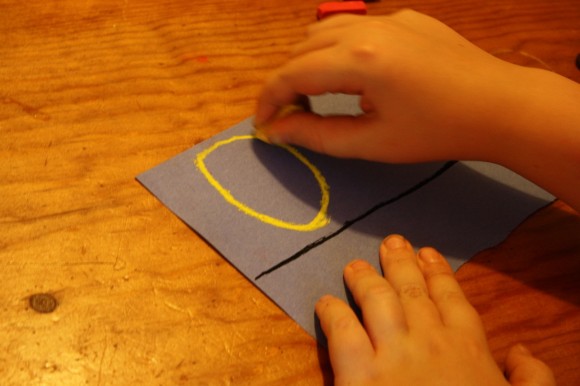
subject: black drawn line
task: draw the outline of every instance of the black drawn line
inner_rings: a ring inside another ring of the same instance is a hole
[[[271,267],[265,270],[256,276],[254,280],[257,280],[296,260],[308,252],[335,237],[356,223],[367,217],[376,211],[397,201],[415,192],[439,177],[451,168],[458,161],[448,161],[439,169],[431,175],[410,188],[394,197],[379,203],[372,207],[368,210],[355,218],[347,221],[337,230],[327,235],[322,237],[307,245],[289,257],[283,260]]]

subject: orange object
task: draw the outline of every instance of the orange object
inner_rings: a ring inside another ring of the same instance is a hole
[[[364,1],[347,1],[343,2],[328,2],[320,4],[317,9],[317,19],[321,20],[332,15],[337,14],[346,13],[362,15],[366,15],[367,11],[366,5]]]

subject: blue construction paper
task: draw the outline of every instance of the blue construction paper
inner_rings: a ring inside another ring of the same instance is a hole
[[[440,250],[456,269],[476,253],[499,243],[526,217],[553,200],[553,196],[516,174],[498,165],[479,162],[444,162],[407,165],[396,165],[333,158],[301,149],[296,150],[323,175],[329,188],[328,223],[318,229],[307,231],[284,229],[264,222],[247,214],[226,200],[201,171],[195,159],[206,152],[203,163],[213,178],[239,202],[256,211],[287,223],[307,223],[319,213],[322,195],[320,186],[312,171],[286,149],[246,137],[254,132],[250,118],[138,176],[138,180],[165,205],[209,243],[311,335],[321,338],[314,315],[314,304],[325,293],[349,300],[342,278],[343,267],[354,258],[366,259],[379,269],[378,248],[383,237],[392,233],[404,234],[415,246],[432,246]],[[355,99],[338,95],[329,95],[313,100],[314,110],[322,114],[357,114],[361,112]],[[215,145],[239,136],[245,137],[222,145],[208,152]]]

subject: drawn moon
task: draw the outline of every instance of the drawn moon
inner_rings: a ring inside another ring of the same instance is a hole
[[[307,223],[297,223],[285,221],[259,212],[238,200],[226,189],[218,182],[208,169],[205,163],[206,157],[218,148],[239,140],[254,140],[256,137],[252,135],[243,135],[232,137],[223,141],[219,141],[197,155],[195,160],[195,164],[200,171],[211,185],[230,204],[234,206],[247,215],[255,218],[264,223],[281,228],[298,231],[312,231],[323,227],[329,223],[329,219],[327,213],[329,202],[329,187],[322,173],[303,155],[296,149],[290,146],[284,145],[279,145],[291,154],[309,169],[319,186],[321,194],[320,205],[319,211],[313,219]]]

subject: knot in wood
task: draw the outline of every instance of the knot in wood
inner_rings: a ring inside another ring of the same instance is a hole
[[[56,298],[52,295],[47,293],[41,293],[37,294],[34,294],[29,297],[29,304],[32,309],[39,313],[50,313],[54,311],[58,305]]]

